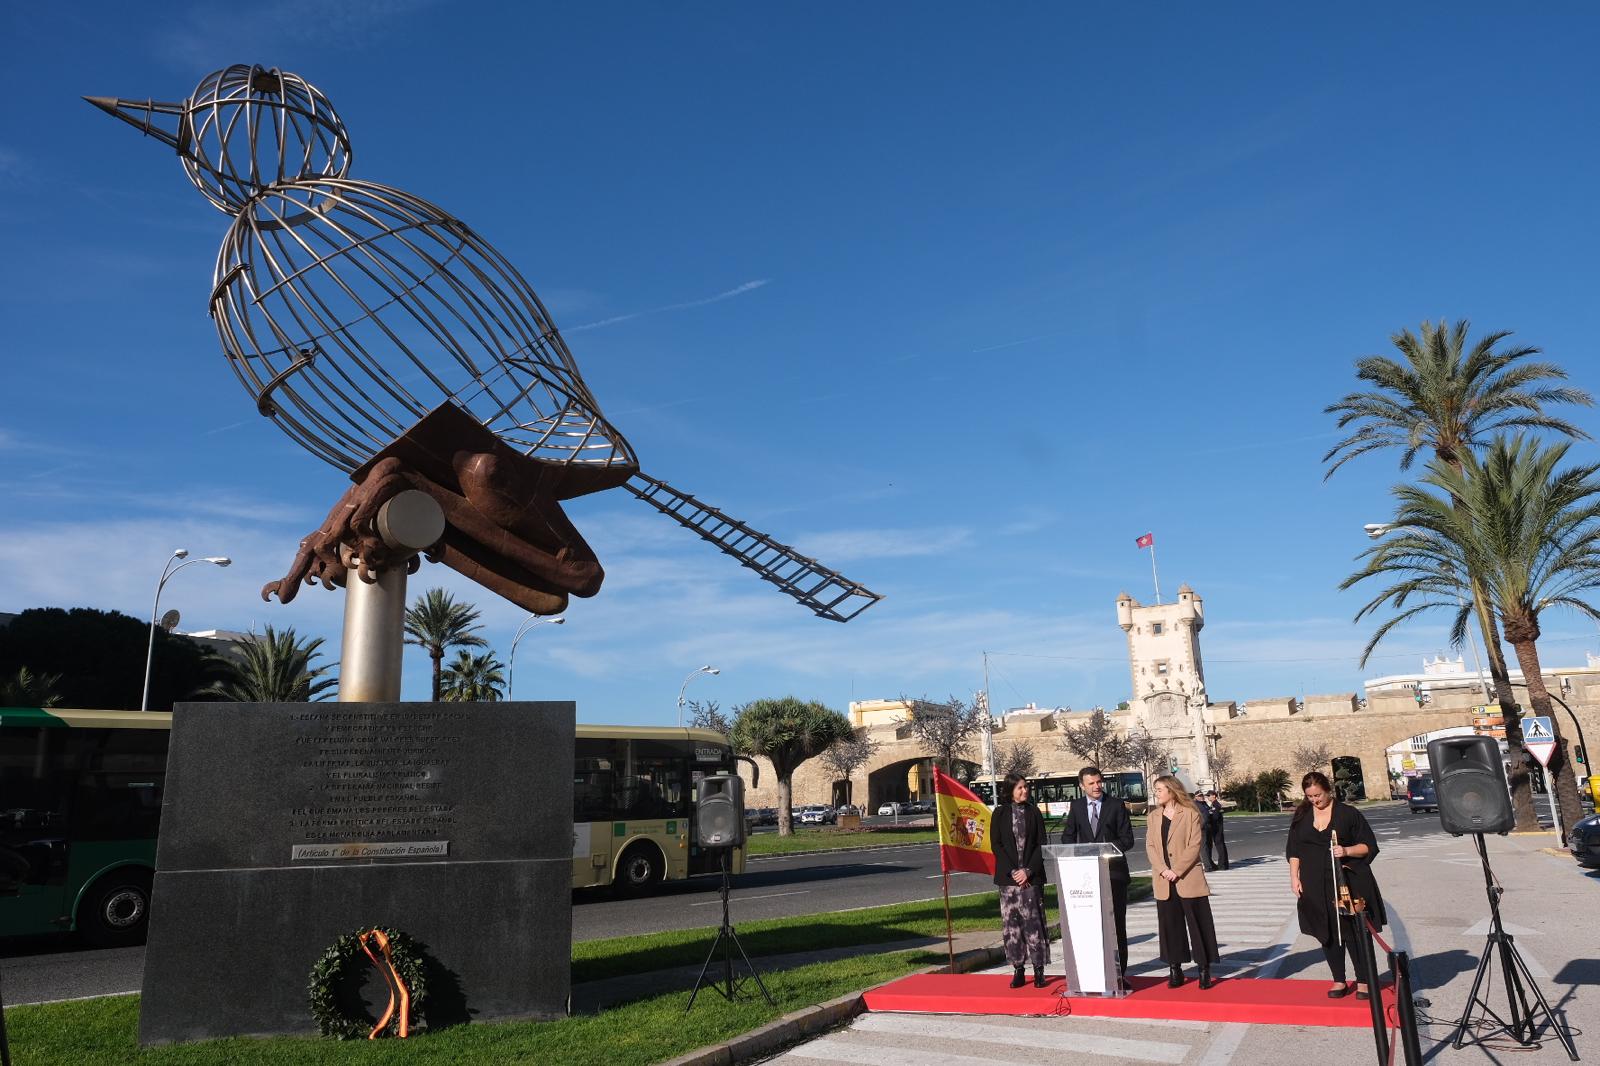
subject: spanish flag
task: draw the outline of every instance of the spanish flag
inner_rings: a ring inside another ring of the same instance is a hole
[[[991,812],[981,798],[934,766],[933,775],[942,872],[960,871],[994,874],[995,859],[991,849],[990,828]]]

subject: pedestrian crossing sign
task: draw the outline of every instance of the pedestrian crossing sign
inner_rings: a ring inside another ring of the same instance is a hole
[[[1538,760],[1541,766],[1547,767],[1556,745],[1556,739],[1551,718],[1543,716],[1524,717],[1521,721],[1525,749]]]

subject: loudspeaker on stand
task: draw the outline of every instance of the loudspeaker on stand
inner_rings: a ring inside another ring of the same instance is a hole
[[[1434,779],[1439,814],[1443,828],[1454,835],[1473,833],[1505,834],[1515,827],[1515,817],[1497,741],[1491,736],[1475,735],[1438,738],[1427,743],[1428,758]]]
[[[706,848],[743,847],[746,837],[746,825],[743,794],[743,779],[735,774],[716,774],[702,778],[698,785],[695,827],[697,847]]]

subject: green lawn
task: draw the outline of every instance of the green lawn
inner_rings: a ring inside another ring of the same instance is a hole
[[[772,1007],[757,999],[730,1004],[714,993],[703,993],[690,1014],[683,1012],[688,993],[674,992],[636,1001],[598,1015],[578,1016],[552,1022],[469,1025],[399,1040],[337,1042],[312,1038],[239,1039],[143,1050],[136,1047],[138,996],[14,1008],[6,1013],[18,1066],[329,1066],[412,1063],[553,1064],[564,1066],[645,1066],[746,1032],[782,1015],[943,961],[942,951],[919,951],[857,957],[764,976],[778,1006]]]
[[[764,975],[778,1005],[771,1009],[758,1000],[729,1004],[716,994],[702,994],[691,1014],[682,1012],[688,993],[677,990],[601,1012],[543,1024],[517,1023],[471,1025],[413,1037],[409,1041],[345,1042],[308,1038],[238,1039],[145,1050],[136,1048],[138,996],[130,996],[14,1008],[6,1013],[18,1066],[275,1066],[292,1064],[485,1063],[560,1063],[564,1066],[644,1066],[748,1031],[786,1013],[946,960],[942,945],[927,950],[865,955]],[[740,941],[753,958],[808,950],[892,942],[921,936],[942,937],[945,931],[944,901],[936,900],[739,924]],[[572,964],[573,983],[701,963],[713,929],[698,929],[575,943]],[[997,893],[987,891],[951,898],[951,920],[956,932],[997,928]],[[1149,893],[1149,878],[1135,878],[1130,895],[1136,900]],[[1047,886],[1048,920],[1055,925],[1054,886]]]
[[[785,954],[801,951],[889,942],[924,936],[944,937],[945,919],[942,899],[789,918],[738,923],[739,939],[751,957]],[[711,929],[671,931],[641,936],[579,942],[573,945],[573,981],[577,983],[632,973],[703,963]],[[998,927],[998,897],[993,890],[969,895],[953,896],[950,901],[952,926],[958,932]],[[1129,895],[1137,900],[1150,892],[1150,878],[1135,877]],[[1054,885],[1045,886],[1050,924],[1056,923]],[[963,891],[968,877],[956,881]]]
[[[934,828],[884,827],[852,830],[843,830],[831,828],[796,828],[792,836],[782,837],[775,833],[752,834],[746,840],[746,854],[750,856],[789,854],[849,848],[907,844],[935,843],[939,836]]]

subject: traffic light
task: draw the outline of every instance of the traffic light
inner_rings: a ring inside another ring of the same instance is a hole
[[[1583,745],[1576,743],[1573,747],[1573,754],[1575,759],[1578,764],[1586,764],[1586,754]]]

